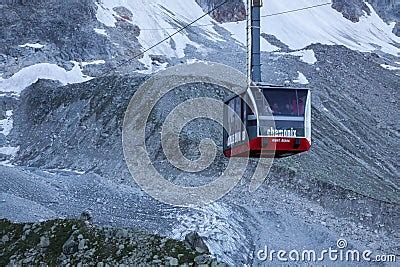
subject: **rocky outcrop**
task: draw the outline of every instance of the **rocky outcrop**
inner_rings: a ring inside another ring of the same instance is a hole
[[[227,266],[215,259],[206,252],[201,253],[189,247],[183,242],[145,233],[134,229],[121,229],[92,226],[78,220],[57,220],[40,223],[17,224],[6,220],[0,220],[0,265],[23,266],[38,266],[44,264],[50,266],[64,266],[68,265],[77,266],[87,265],[92,266],[123,266],[139,264],[157,266],[161,265],[176,266],[183,264],[194,266],[205,264],[213,266]]]
[[[400,1],[396,0],[367,0],[374,8],[375,10],[378,14],[385,22],[389,23],[396,22],[395,26],[393,29],[393,33],[397,35],[398,36],[400,36]]]
[[[397,22],[393,30],[394,33],[398,36],[400,36],[400,22]]]
[[[219,8],[211,13],[211,15],[216,21],[221,22],[232,22],[241,21],[246,19],[246,9],[243,0],[231,0],[224,4]],[[225,1],[222,0],[195,0],[202,8],[204,12],[208,12],[212,10],[216,7],[220,5]]]
[[[188,246],[200,253],[209,253],[209,250],[203,239],[199,234],[195,232],[191,232],[185,236],[185,241]]]
[[[365,0],[373,6],[375,10],[382,19],[389,23],[390,22],[395,22],[399,23],[400,21],[400,1],[396,0]]]
[[[347,1],[341,0],[334,0],[332,6],[332,7],[338,11],[343,14],[344,17],[353,22],[358,22],[360,17],[362,16],[364,12],[368,14],[370,14],[370,10],[363,0],[350,0],[352,1],[345,0]]]

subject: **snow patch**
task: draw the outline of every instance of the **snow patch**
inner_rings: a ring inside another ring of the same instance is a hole
[[[380,66],[385,69],[390,70],[400,70],[400,67],[393,66],[385,64],[381,64]]]
[[[32,43],[27,43],[23,45],[20,45],[18,46],[24,48],[28,47],[33,48],[37,48],[39,49],[45,47],[43,46],[46,46],[39,43],[30,44]]]
[[[80,175],[82,175],[86,173],[85,171],[75,170],[66,168],[64,169],[59,169],[59,171],[68,172],[74,173]],[[52,169],[53,171],[57,169]]]
[[[302,73],[298,71],[298,78],[292,82],[297,83],[305,85],[310,83],[309,82],[305,75]]]
[[[201,63],[208,64],[211,62],[207,61],[201,60],[193,58],[192,59],[188,59],[186,60],[186,64],[191,65],[189,64]]]
[[[72,70],[68,71],[62,68],[55,64],[45,63],[41,63],[29,66],[22,69],[16,73],[11,77],[7,79],[0,78],[0,92],[3,92],[20,94],[22,90],[41,79],[47,79],[60,81],[63,85],[77,83],[82,83],[93,78],[83,74],[78,62],[72,62],[74,66]]]
[[[9,146],[7,147],[0,147],[0,154],[2,154],[12,156],[14,157],[19,150],[19,147],[13,147]]]
[[[96,3],[97,8],[96,17],[98,21],[109,27],[115,27],[116,20],[114,16],[115,15],[116,15],[114,11],[104,7],[104,6],[96,2],[95,5]]]
[[[78,63],[80,64],[84,67],[88,65],[96,65],[105,64],[105,61],[103,60],[93,60],[95,61],[87,62],[82,62]]]
[[[94,28],[94,31],[98,34],[106,36],[108,36],[105,29],[102,29]]]
[[[291,55],[295,56],[299,56],[301,61],[302,61],[311,65],[315,64],[317,61],[317,57],[316,59],[315,54],[313,50],[299,50],[301,51],[297,51],[289,53]]]

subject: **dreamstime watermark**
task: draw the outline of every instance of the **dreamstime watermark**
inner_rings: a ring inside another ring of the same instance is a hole
[[[124,157],[130,172],[137,184],[148,194],[159,201],[176,206],[202,206],[217,200],[233,189],[243,176],[249,162],[249,157],[235,158],[229,158],[227,166],[221,175],[208,184],[195,187],[186,187],[177,185],[164,178],[165,173],[161,173],[153,166],[146,144],[146,126],[152,110],[167,93],[181,86],[198,83],[212,84],[226,89],[236,94],[242,93],[247,87],[247,77],[237,70],[222,64],[197,62],[193,64],[173,66],[152,76],[137,89],[129,104],[125,114],[123,126],[122,138]],[[183,172],[196,173],[208,168],[216,158],[218,148],[212,139],[201,140],[199,146],[200,158],[193,161],[186,158],[182,153],[179,140],[181,131],[189,122],[199,118],[206,118],[223,125],[223,110],[230,107],[226,106],[223,101],[207,97],[194,97],[176,106],[168,115],[162,126],[161,141],[163,152],[171,165]],[[273,159],[259,159],[257,166],[252,174],[249,191],[254,192],[263,182],[269,172]],[[244,98],[245,103],[250,100]]]
[[[256,255],[257,259],[264,262],[268,261],[269,262],[322,262],[326,261],[339,262],[381,262],[392,263],[396,262],[396,255],[373,255],[372,250],[365,250],[361,251],[356,249],[352,249],[348,248],[348,242],[344,239],[339,239],[335,247],[329,247],[328,249],[316,250],[309,249],[299,250],[294,249],[289,251],[287,250],[277,250],[271,249],[266,246],[262,249],[257,251]]]

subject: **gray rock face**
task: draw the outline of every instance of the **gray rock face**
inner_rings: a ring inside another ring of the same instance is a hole
[[[352,1],[344,0],[334,0],[332,6],[335,9],[343,14],[343,16],[353,22],[358,22],[360,17],[363,15],[363,11],[370,15],[370,10],[363,0],[350,0]]]
[[[219,8],[211,13],[211,15],[216,21],[221,22],[230,22],[241,21],[246,19],[246,9],[243,0],[230,0]],[[195,0],[202,8],[206,13],[225,2],[225,0]]]
[[[107,63],[97,66],[86,66],[85,74],[94,76],[102,72],[105,68],[109,68],[116,62],[124,58],[128,54],[138,53],[141,47],[137,39],[140,32],[138,28],[123,20],[117,21],[116,26],[111,28],[106,27],[97,20],[96,15],[97,8],[93,0],[76,1],[47,0],[43,1],[12,1],[6,5],[0,5],[0,20],[3,27],[10,30],[0,32],[2,43],[0,47],[0,73],[4,73],[2,78],[7,78],[22,68],[40,62],[46,62],[56,64],[69,71],[73,66],[70,61],[85,62],[96,60],[105,60]],[[27,43],[39,43],[45,46],[42,48],[18,47]],[[135,60],[124,65],[133,68],[138,68],[142,65]],[[95,28],[104,29],[112,38],[96,33]],[[122,9],[115,10],[125,16],[126,12]],[[115,45],[122,41],[124,45]],[[19,57],[24,59],[19,61]]]
[[[367,2],[371,4],[380,16],[382,18],[387,22],[395,22],[399,23],[400,21],[400,1],[398,0],[367,0]]]
[[[400,1],[398,0],[366,0],[373,5],[378,14],[382,19],[388,23],[394,22],[396,23],[392,33],[397,34],[395,35],[400,36]]]
[[[266,68],[264,81],[282,83],[291,76],[296,76],[299,69],[312,81],[311,87],[315,88],[314,93],[314,127],[315,149],[303,156],[294,158],[302,170],[312,177],[342,186],[348,189],[380,199],[399,202],[397,189],[390,185],[397,179],[391,170],[396,164],[394,159],[388,151],[386,146],[397,143],[394,122],[396,118],[386,110],[396,110],[398,96],[394,90],[400,86],[396,74],[380,67],[380,59],[344,48],[316,45],[311,47],[317,53],[318,63],[314,66],[298,62],[295,58],[275,61],[263,57],[264,62],[271,62]],[[57,168],[66,168],[84,171],[93,171],[114,180],[126,180],[131,178],[123,160],[121,137],[122,121],[126,107],[137,86],[145,80],[143,76],[119,78],[110,76],[90,81],[86,83],[55,88],[44,81],[40,81],[22,92],[20,105],[15,111],[14,136],[18,137],[15,144],[21,147],[14,162],[18,164],[52,169]],[[162,99],[149,122],[149,143],[152,159],[156,160],[166,176],[175,179],[179,174],[174,168],[164,165],[159,135],[163,119],[180,101],[206,95],[220,99],[225,97],[223,90],[218,94],[219,88],[199,86],[184,87]],[[184,151],[188,151],[196,157],[197,145],[200,139],[206,136],[212,138],[217,144],[221,144],[221,129],[206,122],[193,124],[182,133],[182,143]],[[224,158],[221,153],[213,166],[206,170],[207,177],[213,178],[224,165]],[[358,133],[349,135],[345,140],[341,138],[348,129]],[[360,182],[347,178],[356,175],[364,178]],[[282,76],[272,77],[268,73],[281,73]],[[313,167],[316,161],[324,171]],[[362,93],[367,92],[374,95],[373,99]],[[386,194],[382,195],[379,190],[385,190]],[[210,129],[206,133],[200,129]],[[338,54],[347,56],[338,58]]]
[[[32,166],[46,166],[46,168],[69,168],[79,170],[102,170],[107,172],[112,176],[120,178],[126,174],[124,165],[120,139],[122,123],[125,108],[134,92],[134,88],[144,80],[140,76],[134,79],[105,77],[103,81],[104,86],[98,87],[96,83],[90,82],[70,87],[70,90],[65,90],[65,87],[53,87],[53,83],[41,80],[21,95],[21,105],[25,107],[21,109],[18,117],[27,122],[22,124],[21,131],[29,131],[31,141],[21,143],[24,147],[16,162],[25,162]],[[57,129],[50,126],[56,121],[62,121],[63,126]],[[114,161],[112,169],[100,162],[107,162]],[[114,82],[118,83],[118,92],[113,93]],[[80,150],[84,147],[88,154],[84,155]],[[28,129],[33,128],[40,128],[36,133]],[[92,160],[88,161],[87,155],[91,155]],[[40,144],[34,144],[37,137]],[[71,115],[66,118],[65,112]],[[60,144],[57,140],[64,140]],[[99,169],[102,164],[104,168]],[[81,90],[84,86],[86,90]],[[39,145],[43,149],[38,149]],[[70,108],[74,109],[67,112]],[[97,126],[93,127],[94,122]]]

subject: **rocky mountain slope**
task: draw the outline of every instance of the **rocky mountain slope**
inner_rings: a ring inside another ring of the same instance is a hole
[[[387,22],[395,22],[396,24],[395,29],[394,27],[394,32],[398,37],[400,34],[400,1],[396,0],[387,0],[383,1],[375,0],[368,0],[381,17]]]
[[[81,220],[65,220],[54,220],[43,223],[30,223],[20,224],[12,223],[6,220],[0,220],[1,237],[0,244],[0,262],[1,266],[24,265],[38,265],[42,264],[53,265],[67,265],[80,266],[84,265],[97,266],[123,266],[136,265],[157,266],[161,265],[176,266],[184,264],[191,266],[205,264],[215,266],[226,266],[208,255],[191,248],[190,243],[172,240],[133,229],[117,229],[92,226],[89,221]],[[195,240],[188,237],[188,241]],[[197,250],[202,250],[198,246]]]

